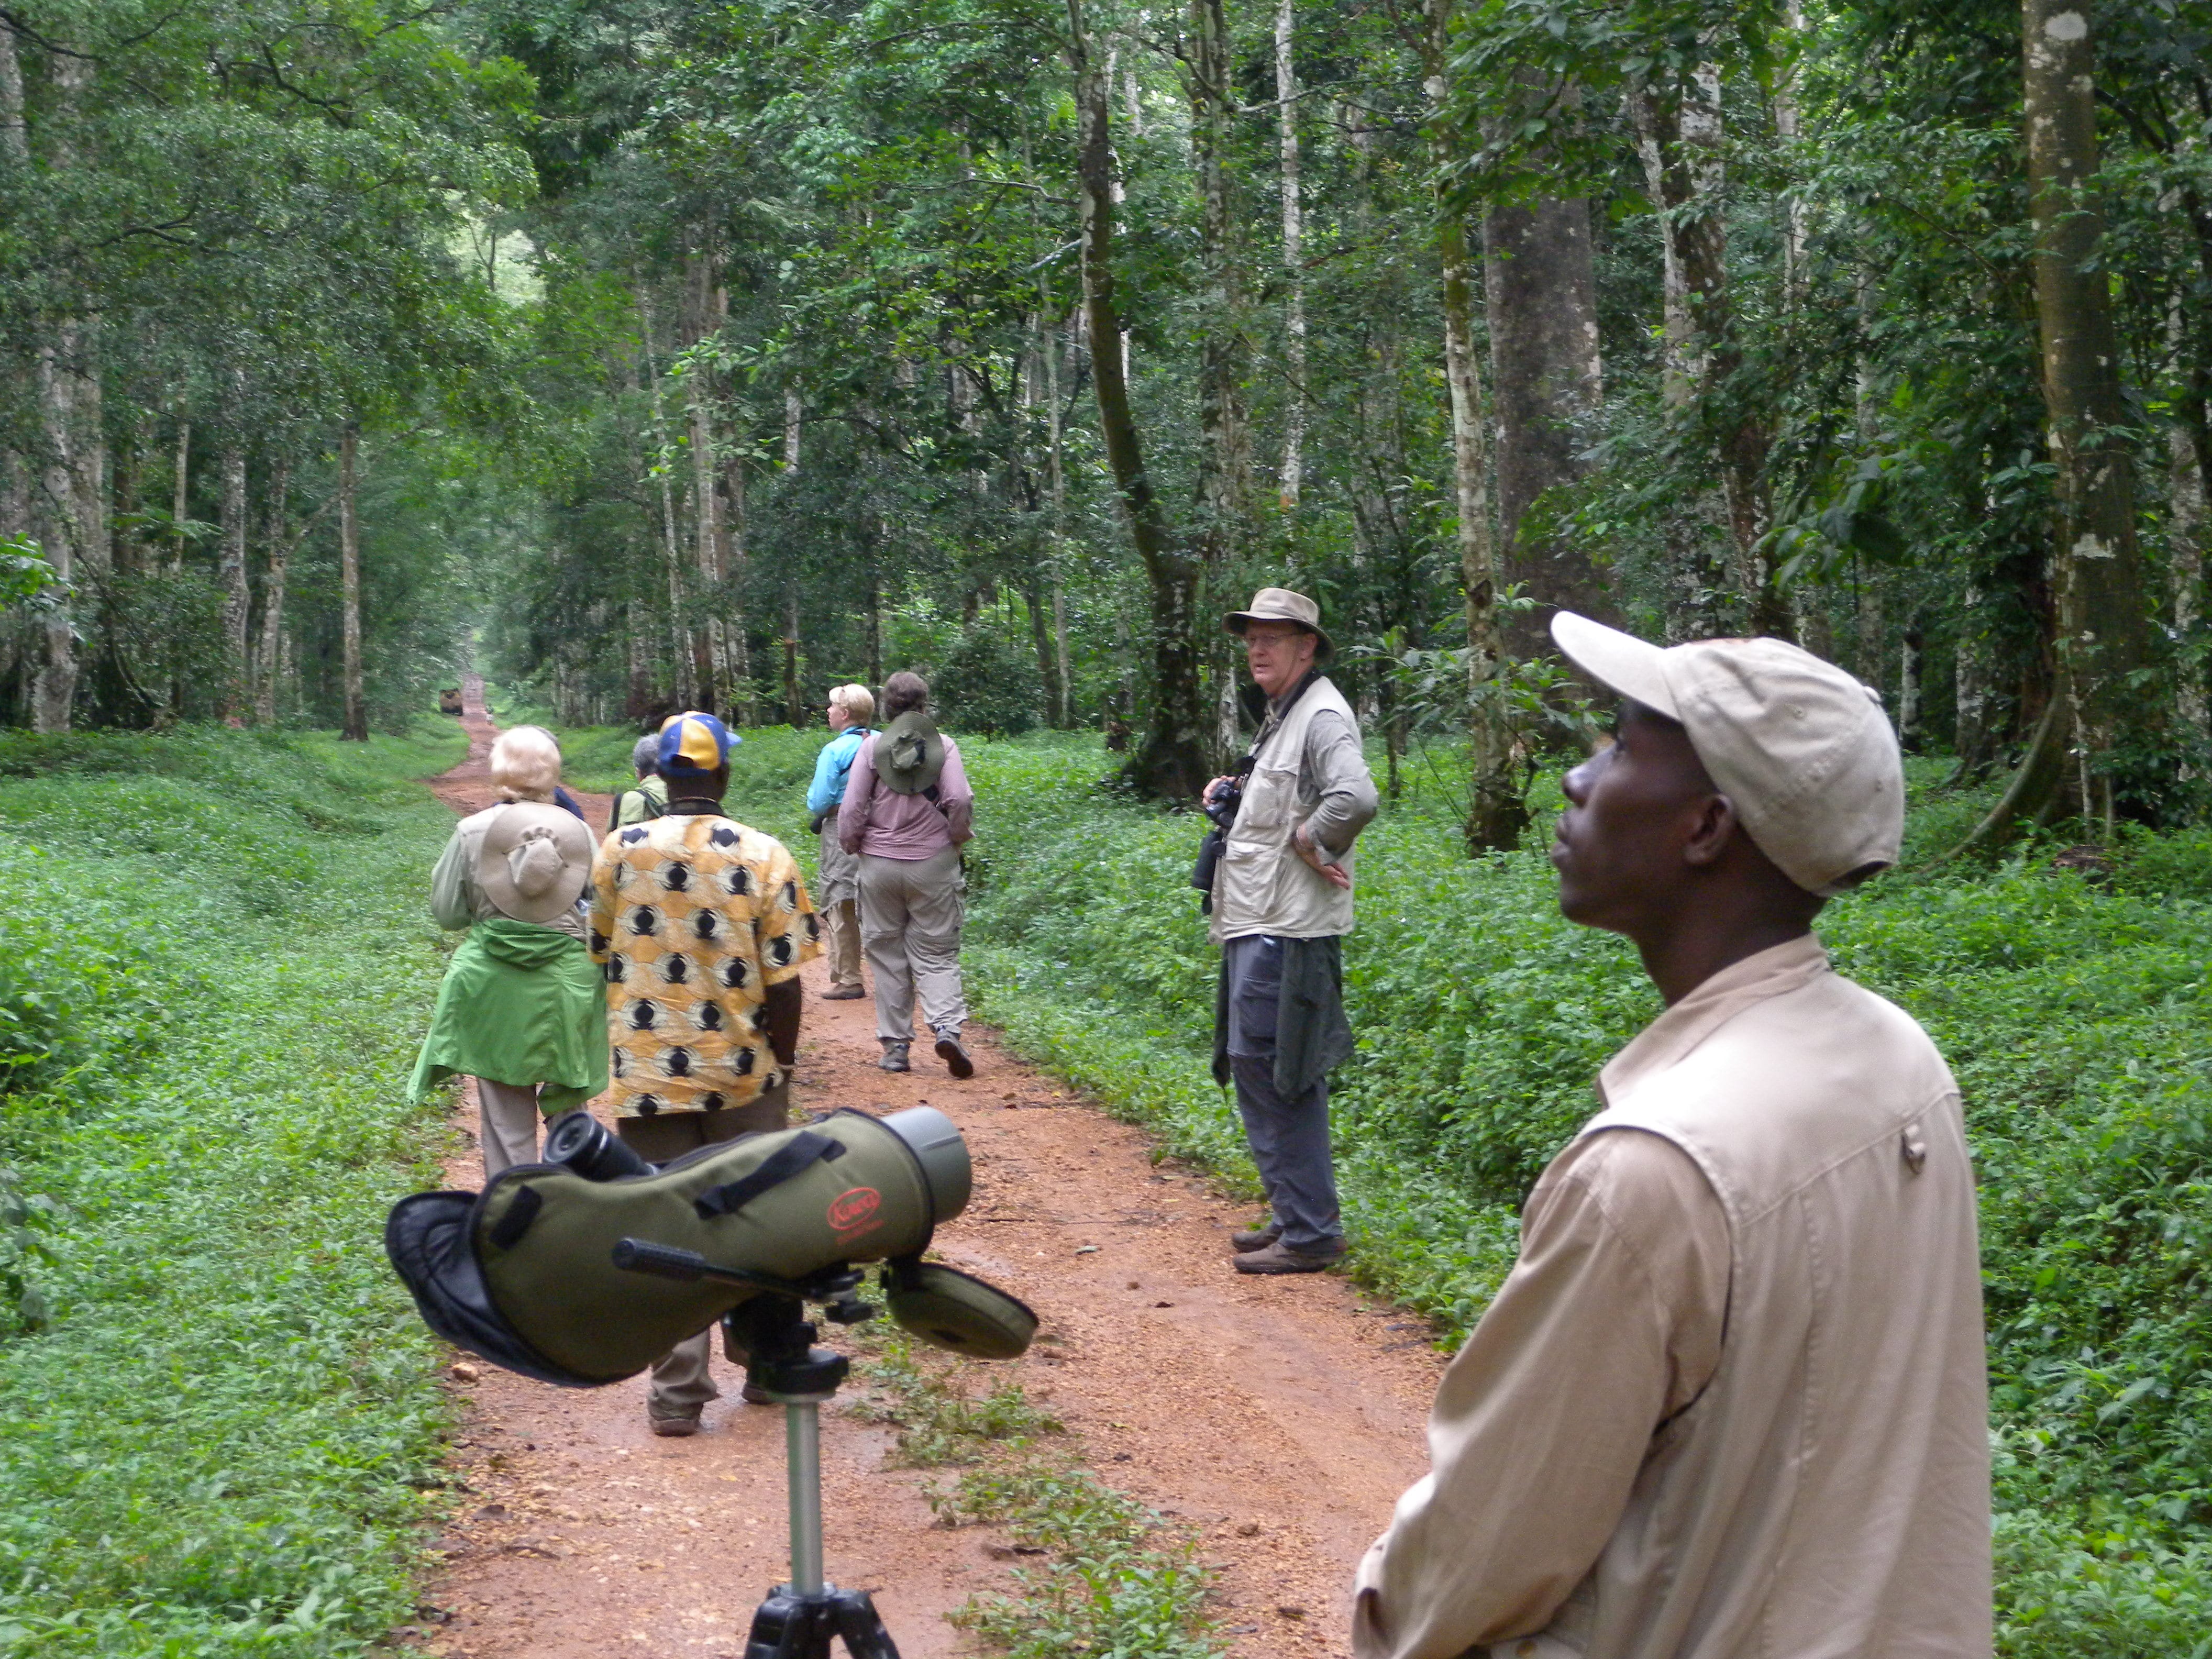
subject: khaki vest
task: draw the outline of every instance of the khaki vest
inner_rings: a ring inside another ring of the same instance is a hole
[[[1603,1659],[1984,1659],[1992,1648],[1985,1367],[1974,1188],[1956,1087],[1933,1045],[1907,1014],[1832,972],[1817,971],[1798,986],[1736,1012],[1680,1058],[1631,1079],[1584,1133],[1638,1129],[1665,1136],[1701,1166],[1727,1214],[1733,1259],[1726,1332],[1719,1367],[1699,1397],[1658,1431],[1620,1522],[1595,1565],[1540,1638],[1493,1646],[1495,1655],[1570,1653]]]
[[[1291,845],[1291,833],[1318,799],[1317,793],[1302,804],[1299,784],[1307,732],[1316,714],[1334,710],[1357,730],[1354,711],[1325,677],[1312,683],[1281,722],[1264,736],[1245,787],[1240,810],[1224,843],[1215,880],[1211,936],[1213,941],[1257,934],[1303,939],[1344,935],[1353,929],[1353,890],[1338,888],[1306,864]],[[1340,863],[1348,875],[1352,872],[1353,856],[1348,850]]]

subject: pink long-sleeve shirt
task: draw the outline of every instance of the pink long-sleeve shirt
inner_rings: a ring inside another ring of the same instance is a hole
[[[852,765],[838,820],[839,839],[849,853],[917,861],[971,839],[974,793],[966,778],[956,741],[945,738],[945,760],[937,786],[939,799],[933,802],[925,794],[901,794],[880,787],[872,763],[878,736],[872,733],[864,741]]]

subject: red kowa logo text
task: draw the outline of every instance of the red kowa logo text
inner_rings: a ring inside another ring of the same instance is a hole
[[[833,1231],[842,1235],[865,1230],[874,1224],[882,1200],[878,1190],[869,1187],[859,1187],[845,1191],[833,1199],[827,1211],[827,1219]]]

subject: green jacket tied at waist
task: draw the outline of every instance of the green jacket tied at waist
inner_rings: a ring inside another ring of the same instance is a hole
[[[609,1086],[604,978],[580,940],[562,931],[502,917],[477,921],[453,955],[440,990],[430,1029],[416,1064],[410,1091],[419,1099],[449,1075],[466,1074],[520,1086],[539,1083],[541,1105],[550,1113],[579,1106]]]

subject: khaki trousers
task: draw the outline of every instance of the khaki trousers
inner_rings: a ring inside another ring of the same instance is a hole
[[[665,1163],[704,1146],[723,1143],[751,1133],[774,1133],[787,1126],[788,1086],[784,1084],[745,1106],[710,1111],[665,1112],[652,1117],[619,1118],[617,1131],[624,1143],[650,1162]],[[647,1413],[652,1418],[694,1418],[720,1393],[711,1375],[710,1353],[715,1327],[711,1326],[678,1344],[653,1366]]]
[[[823,916],[830,971],[833,988],[861,990],[866,988],[861,970],[862,946],[858,901],[850,898],[832,902],[826,905]]]
[[[924,860],[902,860],[865,854],[860,859],[860,930],[868,964],[872,972],[879,1040],[912,1042],[915,998],[919,994],[923,1019],[933,1035],[957,1035],[968,1018],[958,958],[964,915],[964,879],[957,848],[949,847]]]
[[[511,1085],[478,1077],[477,1081],[480,1120],[480,1145],[485,1183],[510,1167],[538,1161],[540,1115],[537,1085]]]

